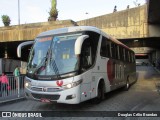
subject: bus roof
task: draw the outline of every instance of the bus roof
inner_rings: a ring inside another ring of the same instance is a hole
[[[47,31],[45,32],[40,33],[37,37],[49,36],[50,35],[60,34],[74,32],[87,31],[91,31],[101,34],[106,37],[110,39],[112,41],[128,49],[132,51],[131,49],[116,39],[110,36],[102,31],[96,27],[90,26],[73,26],[71,27],[61,28]]]
[[[87,31],[92,31],[96,32],[100,34],[101,32],[101,30],[95,27],[89,26],[74,26],[72,27],[61,28],[57,29],[51,30],[44,32],[40,33],[38,36],[38,37],[51,35],[60,34],[72,32]]]

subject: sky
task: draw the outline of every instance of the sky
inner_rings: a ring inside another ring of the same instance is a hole
[[[57,0],[57,8],[59,12],[58,16],[58,20],[68,20],[70,19],[74,21],[77,21],[86,19],[102,15],[112,13],[115,5],[117,6],[117,11],[124,10],[128,7],[126,6],[129,5],[131,9],[132,8],[137,6],[137,4],[144,5],[146,0]],[[49,15],[49,13],[48,13],[51,7],[51,0],[19,0],[20,4],[20,24],[24,24],[42,22],[47,22]],[[0,16],[4,15],[8,15],[10,17],[11,21],[11,25],[18,25],[18,0],[0,0]],[[3,25],[1,17],[0,18],[0,27],[1,27],[5,26]]]

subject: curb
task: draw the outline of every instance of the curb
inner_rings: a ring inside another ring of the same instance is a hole
[[[25,100],[27,99],[24,97],[19,97],[21,98],[17,98],[4,101],[0,102],[0,106],[11,104]]]

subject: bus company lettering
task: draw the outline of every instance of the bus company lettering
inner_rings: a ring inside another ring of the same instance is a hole
[[[62,86],[63,85],[63,81],[57,81],[56,83],[58,86]]]

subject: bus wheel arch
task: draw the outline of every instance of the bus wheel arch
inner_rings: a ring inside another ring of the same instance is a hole
[[[103,100],[105,99],[105,84],[104,79],[100,79],[96,90],[97,90],[97,97],[93,99],[94,104],[95,103],[99,103]]]

